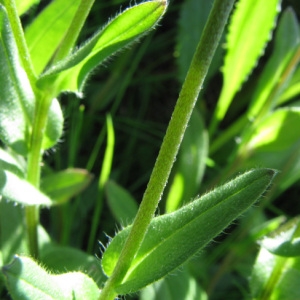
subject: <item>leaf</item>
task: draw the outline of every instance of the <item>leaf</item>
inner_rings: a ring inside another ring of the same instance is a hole
[[[274,255],[264,248],[262,247],[256,260],[250,280],[250,285],[252,298],[255,299],[282,300],[281,299],[289,300],[300,299],[300,294],[299,284],[300,280],[300,257],[291,258],[287,258]]]
[[[299,227],[299,219],[289,221],[289,224],[286,224],[277,230],[270,236],[264,238],[260,243],[261,246],[267,249],[271,253],[279,256],[288,257],[300,256],[300,233],[297,234],[297,230]]]
[[[5,170],[0,170],[0,195],[1,195],[9,200],[20,204],[27,205],[36,205],[51,206],[53,201],[49,198],[24,179],[17,176],[13,173],[9,171]]]
[[[176,54],[178,66],[178,70],[180,81],[183,82],[189,68],[191,61],[200,38],[212,7],[213,0],[188,0],[183,2],[180,12],[179,24],[177,42],[176,50]],[[221,63],[221,47],[219,46],[215,54],[207,76],[207,80],[220,67]]]
[[[115,289],[117,293],[124,294],[136,291],[164,276],[182,264],[201,249],[258,199],[263,194],[270,184],[276,172],[269,169],[257,169],[246,173],[185,206],[175,212],[154,218],[151,223],[144,240],[122,282]],[[102,261],[102,266],[105,273],[110,277],[118,259],[121,250],[128,235],[130,230],[130,225],[115,236],[104,253]]]
[[[156,25],[164,13],[167,5],[166,1],[158,0],[149,1],[130,7],[111,21],[100,31],[82,47],[74,53],[45,72],[38,82],[38,85],[45,88],[45,86],[52,86],[54,80],[57,88],[57,93],[64,91],[71,91],[77,93],[81,93],[85,82],[88,76],[94,68],[110,56],[124,47],[128,46],[138,39]]]
[[[0,3],[0,87],[0,137],[5,144],[11,147],[20,154],[27,155],[29,140],[31,129],[31,121],[33,117],[34,101],[35,101],[34,94],[31,88],[27,75],[21,65],[21,61],[19,57],[18,51],[5,9]]]
[[[111,211],[117,221],[124,226],[131,224],[138,210],[138,206],[135,200],[130,194],[130,193],[113,181],[110,180],[106,183],[105,188],[107,199],[108,204]]]
[[[41,73],[49,62],[66,33],[75,14],[81,0],[55,0],[50,3],[34,20],[25,30],[25,36],[32,61],[35,70],[38,75]]]
[[[181,270],[175,274],[173,274],[145,288],[141,292],[140,300],[156,300],[160,299],[169,300],[207,300],[208,298],[204,290],[200,288],[195,278],[188,272],[187,268],[183,268],[183,270]]]
[[[194,110],[180,147],[175,167],[175,175],[172,183],[170,189],[166,203],[166,211],[171,212],[177,209],[184,203],[190,202],[192,198],[196,197],[197,194],[200,187],[201,181],[204,173],[206,161],[208,153],[208,134],[204,127],[202,116],[198,112]]]
[[[297,64],[297,61],[294,56],[300,45],[300,35],[297,18],[295,14],[291,8],[287,8],[281,16],[275,36],[275,40],[273,52],[266,65],[260,77],[252,98],[248,112],[248,117],[251,118],[255,117],[261,111],[264,106],[266,107],[265,111],[268,112],[269,109],[275,106],[276,102],[288,84]]]
[[[82,273],[76,272],[59,275],[52,275],[48,273],[40,266],[29,257],[16,256],[13,262],[9,265],[3,266],[2,271],[6,278],[8,289],[13,299],[24,300],[37,300],[41,299],[46,300],[53,300],[62,299],[66,300],[81,299],[91,299],[89,300],[97,299],[99,292],[97,285],[87,276]]]
[[[294,128],[300,128],[300,108],[285,108],[281,109],[278,109],[271,114],[262,121],[257,127],[253,133],[248,144],[248,150],[264,152],[271,151],[282,151],[291,148],[296,142],[300,140],[300,136],[298,131]]]
[[[278,13],[280,0],[270,0],[266,6],[263,1],[257,0],[250,1],[246,0],[241,0],[237,2],[236,9],[231,19],[227,36],[226,45],[227,52],[225,58],[223,69],[223,73],[224,81],[220,97],[215,112],[215,117],[218,122],[223,119],[230,104],[235,94],[240,88],[242,84],[247,78],[257,63],[258,59],[262,54],[267,43],[271,36],[271,32],[275,25],[275,20]]]
[[[3,170],[4,169],[9,171],[20,177],[24,178],[25,174],[25,166],[20,163],[12,154],[7,151],[6,151],[1,148],[0,149],[0,171],[1,169]]]
[[[77,249],[70,247],[56,245],[52,243],[48,243],[43,246],[40,251],[40,261],[47,266],[47,270],[52,272],[56,274],[61,274],[67,272],[82,272],[87,275],[96,282],[99,287],[106,281],[106,278],[102,271],[99,259],[92,255],[86,253]]]
[[[29,8],[35,4],[37,4],[41,1],[39,0],[15,0],[19,16],[23,15],[24,13],[28,11]]]
[[[68,201],[73,197],[77,195],[87,187],[90,183],[93,177],[88,171],[81,169],[71,169],[71,168],[47,176],[42,179],[41,184],[41,190],[53,200],[53,204],[60,204],[64,203]]]

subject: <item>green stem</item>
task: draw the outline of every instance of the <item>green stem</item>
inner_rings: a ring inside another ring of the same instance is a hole
[[[48,95],[44,95],[37,99],[36,108],[33,123],[33,129],[31,139],[30,150],[28,156],[27,179],[31,184],[38,188],[40,184],[41,161],[42,155],[42,143],[45,129],[47,121],[48,113],[52,98]],[[38,207],[34,206],[26,206],[25,209],[25,215],[27,230],[27,235],[30,253],[33,257],[38,257],[38,241],[37,230],[39,222],[39,211]]]
[[[19,52],[19,55],[30,82],[33,89],[35,89],[36,76],[34,70],[31,60],[31,59],[26,42],[24,34],[20,20],[18,14],[15,2],[15,0],[4,0],[5,7],[7,11],[10,22],[10,23]]]
[[[169,176],[186,128],[212,59],[235,0],[216,0],[214,4],[204,31],[193,58],[187,75],[178,99],[157,159],[146,190],[137,215],[135,219],[130,233],[122,250],[118,261],[113,273],[106,283],[100,295],[99,300],[113,300],[116,294],[114,290],[117,285],[121,283],[135,256],[143,240],[161,197]]]
[[[87,17],[95,0],[82,0],[70,25],[68,30],[57,51],[54,57],[53,62],[54,63],[66,57],[70,52],[70,51],[74,46],[76,42]]]

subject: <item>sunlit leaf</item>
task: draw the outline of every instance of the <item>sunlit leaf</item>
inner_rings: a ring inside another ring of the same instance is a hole
[[[87,78],[91,71],[98,65],[110,56],[122,48],[127,46],[136,41],[148,31],[155,26],[165,12],[167,4],[166,1],[158,0],[152,0],[136,5],[129,8],[112,20],[90,40],[86,43],[78,50],[64,60],[60,62],[55,66],[50,68],[39,80],[39,86],[44,87],[55,83],[58,93],[62,91],[71,91],[80,93]]]

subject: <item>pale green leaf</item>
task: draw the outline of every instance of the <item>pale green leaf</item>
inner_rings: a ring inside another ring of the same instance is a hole
[[[129,8],[112,20],[88,42],[73,54],[49,69],[39,80],[39,86],[53,85],[54,80],[56,83],[57,93],[64,91],[72,91],[78,93],[82,92],[83,86],[90,72],[98,65],[110,56],[122,48],[127,46],[136,41],[148,31],[156,25],[166,10],[167,2],[160,0],[152,0],[136,5]]]
[[[56,300],[61,299],[65,300],[84,299],[94,300],[98,297],[100,292],[97,286],[92,279],[82,273],[76,272],[57,275],[52,275],[50,274],[33,260],[27,257],[16,256],[12,263],[3,267],[1,271],[5,274],[8,289],[13,299],[24,300]]]
[[[7,170],[0,170],[0,195],[1,195],[9,200],[20,204],[27,205],[38,205],[49,206],[53,204],[50,198],[49,198],[24,179],[21,178]]]
[[[247,113],[249,118],[256,117],[264,107],[264,113],[266,113],[275,106],[277,100],[287,86],[297,65],[297,51],[300,52],[300,35],[297,18],[295,14],[291,8],[287,8],[281,16],[275,36],[275,40],[273,52],[266,65],[260,77],[252,98],[249,109]]]
[[[265,48],[268,41],[271,37],[271,32],[275,25],[276,17],[279,11],[280,0],[269,0],[266,6],[265,1],[257,0],[250,1],[246,0],[241,0],[237,2],[236,8],[231,19],[227,36],[226,45],[227,52],[225,58],[224,65],[222,69],[224,80],[220,98],[217,105],[215,113],[215,117],[218,123],[223,119],[236,92],[240,89],[242,84],[247,78],[257,63]]]
[[[43,71],[59,45],[67,31],[78,7],[81,0],[54,0],[42,11],[26,29],[25,36],[32,61],[35,70],[38,75]]]
[[[33,6],[35,4],[37,4],[41,1],[39,0],[17,0],[15,1],[16,3],[17,8],[18,12],[18,13],[20,16],[22,15],[29,10],[29,8]]]
[[[274,176],[275,172],[269,169],[256,169],[248,172],[242,175],[176,211],[172,213],[157,217],[152,220],[144,240],[122,282],[115,288],[118,293],[124,294],[136,291],[164,276],[182,264],[201,249],[225,228],[236,218],[253,204],[263,194],[270,184]],[[130,225],[115,236],[104,253],[102,261],[103,270],[109,276],[111,275],[122,248],[130,230]]]
[[[21,65],[21,61],[19,57],[18,51],[5,9],[0,3],[0,88],[0,137],[4,143],[11,147],[17,152],[23,155],[27,154],[31,128],[31,121],[33,117],[34,102],[35,98],[27,76]]]

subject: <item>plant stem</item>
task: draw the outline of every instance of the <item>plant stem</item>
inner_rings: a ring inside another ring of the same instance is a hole
[[[206,75],[215,51],[218,44],[232,8],[234,0],[216,0],[214,4],[204,31],[193,58],[187,75],[177,102],[158,156],[137,215],[132,226],[131,231],[121,252],[120,256],[113,273],[104,287],[100,295],[99,300],[113,300],[116,294],[114,290],[122,281],[132,262],[143,240],[155,211],[160,200],[168,179],[186,128]]]
[[[48,95],[43,95],[37,99],[36,107],[35,112],[33,123],[33,130],[31,138],[30,150],[28,155],[27,178],[28,182],[29,182],[36,187],[39,188],[40,183],[40,179],[42,150],[42,144],[43,138],[48,116],[48,113],[52,98]],[[37,206],[25,206],[25,217],[27,229],[27,234],[29,249],[31,255],[37,258],[38,256],[38,242],[37,229],[39,222],[39,210]]]
[[[57,50],[56,54],[54,55],[53,62],[54,63],[66,57],[74,46],[87,17],[95,0],[81,0],[81,2],[71,23],[66,34]]]
[[[31,84],[31,87],[35,90],[36,75],[35,74],[31,59],[26,42],[24,34],[20,20],[18,14],[15,2],[15,0],[4,0],[5,7],[7,11],[10,22],[10,23],[19,52],[20,59],[22,60],[22,63]]]

